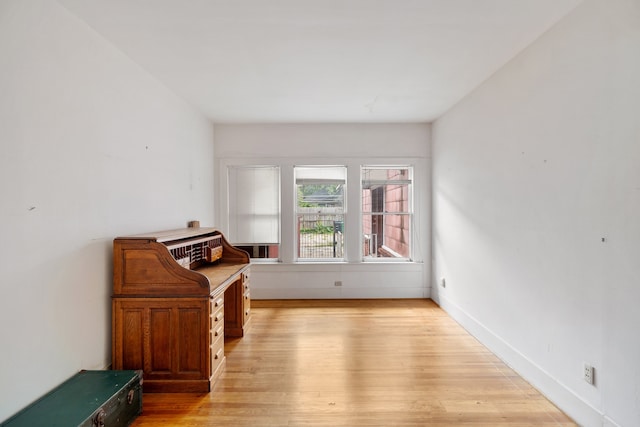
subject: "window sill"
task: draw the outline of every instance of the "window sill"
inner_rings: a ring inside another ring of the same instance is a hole
[[[423,271],[425,264],[421,262],[359,262],[355,263],[343,262],[295,262],[291,263],[275,262],[259,262],[257,263],[252,263],[252,270],[255,272],[313,272],[330,272],[334,271],[347,272],[351,271],[360,272],[369,272],[402,271],[406,272],[413,271]]]

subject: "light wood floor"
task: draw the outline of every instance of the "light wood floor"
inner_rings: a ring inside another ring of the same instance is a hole
[[[252,301],[252,319],[248,334],[244,338],[228,341],[225,346],[228,366],[210,394],[144,394],[143,414],[133,423],[134,427],[153,426],[474,426],[576,426],[571,420],[467,333],[430,300],[327,300],[321,301]]]

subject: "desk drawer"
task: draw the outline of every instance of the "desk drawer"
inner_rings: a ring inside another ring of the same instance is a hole
[[[224,367],[225,358],[224,349],[224,329],[221,331],[222,335],[212,342],[210,349],[211,371],[211,375],[214,379],[218,377]]]
[[[250,317],[251,303],[250,291],[246,290],[243,297],[243,324],[246,324]]]
[[[216,298],[211,298],[210,303],[210,330],[213,331],[218,328],[218,326],[224,324],[224,295]]]

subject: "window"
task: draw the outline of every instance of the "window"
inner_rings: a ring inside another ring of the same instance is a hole
[[[229,240],[236,246],[249,252],[251,258],[262,258],[277,259],[279,255],[280,231],[280,169],[276,166],[228,166],[228,196]]]
[[[411,260],[411,237],[413,217],[412,210],[412,167],[391,167],[365,166],[361,168],[362,190],[362,214],[363,254],[365,260]]]
[[[350,160],[348,165],[296,165],[282,161],[273,165],[242,164],[224,164],[221,180],[226,182],[226,194],[221,204],[225,218],[221,224],[230,242],[236,246],[248,251],[254,262],[264,261],[289,263],[302,262],[409,262],[421,257],[421,243],[416,238],[416,221],[420,220],[419,212],[414,212],[414,204],[420,200],[414,198],[415,169],[407,164],[376,165]],[[361,181],[361,186],[347,191],[348,176]]]
[[[294,170],[295,181],[297,194],[296,201],[296,220],[297,260],[335,260],[344,258],[344,226],[345,204],[346,166],[296,166]]]

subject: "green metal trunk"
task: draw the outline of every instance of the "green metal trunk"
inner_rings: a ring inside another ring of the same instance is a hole
[[[1,427],[110,427],[128,426],[142,412],[142,371],[82,371],[72,377],[1,424]]]

